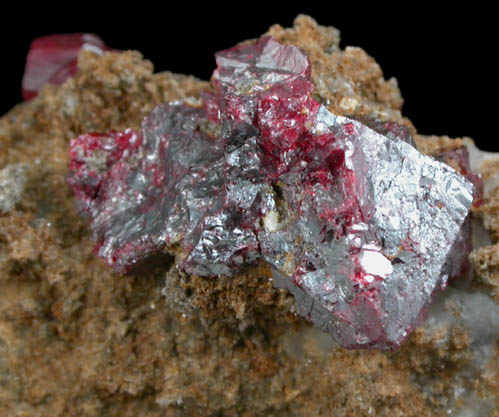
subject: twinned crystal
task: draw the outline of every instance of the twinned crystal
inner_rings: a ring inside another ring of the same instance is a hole
[[[447,164],[418,152],[407,129],[395,123],[369,119],[361,120],[334,115],[312,97],[313,85],[308,57],[299,47],[281,44],[267,36],[253,43],[240,45],[216,55],[217,65],[213,78],[214,91],[204,94],[202,107],[193,107],[179,101],[159,105],[143,122],[141,131],[110,132],[103,134],[85,134],[71,141],[71,175],[68,180],[75,193],[81,212],[90,218],[98,254],[119,273],[131,272],[157,254],[175,254],[177,267],[191,274],[210,277],[235,275],[263,259],[271,269],[275,286],[287,288],[295,297],[299,313],[332,336],[345,348],[396,349],[423,315],[435,291],[445,288],[448,279],[463,269],[467,254],[456,252],[466,247],[468,214],[474,198],[473,184]]]

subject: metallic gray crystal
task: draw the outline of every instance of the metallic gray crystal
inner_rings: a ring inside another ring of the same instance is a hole
[[[274,277],[277,286],[287,288],[295,295],[300,313],[313,321],[316,326],[328,332],[345,347],[371,347],[386,348],[397,347],[416,323],[421,312],[430,302],[433,292],[447,281],[447,273],[442,268],[473,202],[472,184],[450,167],[418,152],[410,143],[384,136],[355,120],[333,115],[323,107],[319,111],[315,128],[319,132],[330,131],[340,136],[344,125],[352,124],[355,131],[353,135],[341,137],[345,142],[347,165],[358,172],[363,171],[365,182],[359,185],[364,191],[359,204],[365,212],[367,222],[355,221],[339,239],[327,241],[320,238],[321,222],[311,202],[304,200],[306,216],[297,216],[288,210],[288,216],[275,232],[259,234],[266,261],[275,268]],[[293,205],[300,191],[295,189],[296,179],[291,175],[285,183],[284,195],[288,205]],[[356,285],[352,278],[358,270],[366,277],[361,285]],[[375,296],[373,303],[358,295],[371,290]],[[332,195],[318,196],[327,201]],[[352,254],[352,247],[360,248],[357,253]]]
[[[173,102],[157,107],[143,122],[140,148],[122,157],[109,168],[109,172],[95,174],[95,169],[82,170],[82,177],[70,180],[81,196],[87,188],[99,190],[88,205],[99,253],[117,272],[125,272],[151,254],[168,252],[176,254],[178,267],[190,273],[202,276],[235,275],[262,257],[272,269],[275,285],[289,290],[295,297],[299,313],[331,335],[344,347],[396,349],[422,316],[435,291],[445,287],[448,277],[458,273],[457,261],[469,235],[465,222],[473,200],[473,185],[449,166],[417,151],[407,128],[394,123],[367,119],[357,120],[336,116],[312,99],[309,60],[300,48],[265,37],[252,44],[242,45],[217,54],[218,67],[213,77],[216,94],[208,96],[210,111]],[[78,150],[74,148],[75,160],[79,162]]]

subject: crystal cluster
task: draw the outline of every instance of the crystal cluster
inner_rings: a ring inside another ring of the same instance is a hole
[[[214,92],[204,93],[202,107],[193,107],[177,101],[160,105],[143,121],[142,130],[83,135],[71,141],[71,175],[68,180],[75,193],[80,211],[89,217],[96,243],[96,252],[119,273],[129,272],[157,254],[175,254],[177,267],[191,274],[210,277],[235,275],[263,258],[272,271],[275,286],[287,288],[295,297],[300,314],[331,335],[345,348],[396,349],[423,314],[435,291],[444,288],[449,278],[463,268],[466,254],[458,253],[467,237],[462,231],[472,203],[474,190],[472,183],[446,164],[418,152],[407,129],[392,122],[361,120],[334,115],[312,97],[309,57],[298,47],[279,43],[267,36],[251,44],[244,44],[216,54],[217,67],[213,77]]]
[[[100,38],[92,34],[80,33],[74,34],[51,35],[38,38],[33,41],[30,47],[27,58],[25,71],[22,82],[22,96],[25,101],[34,98],[44,84],[60,85],[77,72],[77,57],[80,49],[90,49],[97,53],[101,53],[109,49]]]

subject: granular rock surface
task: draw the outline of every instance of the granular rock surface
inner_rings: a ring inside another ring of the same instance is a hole
[[[471,141],[418,135],[414,126],[401,115],[402,99],[395,80],[384,80],[380,66],[360,48],[339,49],[339,31],[318,25],[310,18],[300,15],[291,29],[274,26],[267,32],[277,41],[302,47],[312,61],[313,98],[336,114],[394,121],[408,126],[420,151],[432,155],[469,146],[473,168],[478,171],[482,160],[485,185],[483,203],[474,209],[475,250],[470,257],[477,275],[471,279],[461,279],[440,295],[428,313],[428,321],[414,332],[398,353],[345,350],[297,316],[294,300],[287,291],[273,288],[270,270],[262,262],[240,271],[236,276],[213,279],[180,272],[168,257],[154,268],[119,277],[93,254],[88,223],[79,217],[66,179],[69,174],[69,141],[80,134],[98,131],[137,129],[145,116],[159,103],[180,99],[191,105],[198,105],[200,95],[210,91],[210,84],[191,77],[167,73],[154,74],[152,65],[137,52],[79,53],[77,74],[60,87],[46,86],[34,100],[14,107],[0,123],[0,415],[11,416],[211,416],[388,416],[499,415],[499,379],[498,232],[499,216],[495,184],[498,162],[474,148]]]

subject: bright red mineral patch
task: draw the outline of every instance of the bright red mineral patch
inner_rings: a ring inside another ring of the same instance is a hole
[[[370,119],[360,120],[334,115],[312,97],[313,88],[309,60],[304,51],[294,45],[283,45],[268,37],[216,53],[217,68],[212,76],[214,91],[203,94],[204,106],[197,108],[176,101],[156,107],[144,120],[140,134],[134,131],[82,135],[71,142],[71,184],[81,211],[89,217],[98,254],[119,273],[130,272],[153,256],[181,247],[175,266],[188,273],[207,277],[232,276],[262,258],[273,272],[274,285],[288,289],[295,296],[298,313],[332,335],[343,347],[397,349],[431,301],[434,292],[443,289],[450,278],[462,272],[469,236],[466,221],[473,198],[473,185],[448,165],[418,153],[408,129],[395,123]],[[465,176],[470,177],[464,156],[450,155]]]
[[[22,82],[22,96],[25,101],[34,98],[44,84],[60,85],[76,73],[78,52],[83,48],[91,49],[99,53],[109,49],[100,38],[92,34],[80,33],[66,34],[51,35],[37,38],[32,42],[28,53],[25,70]]]

